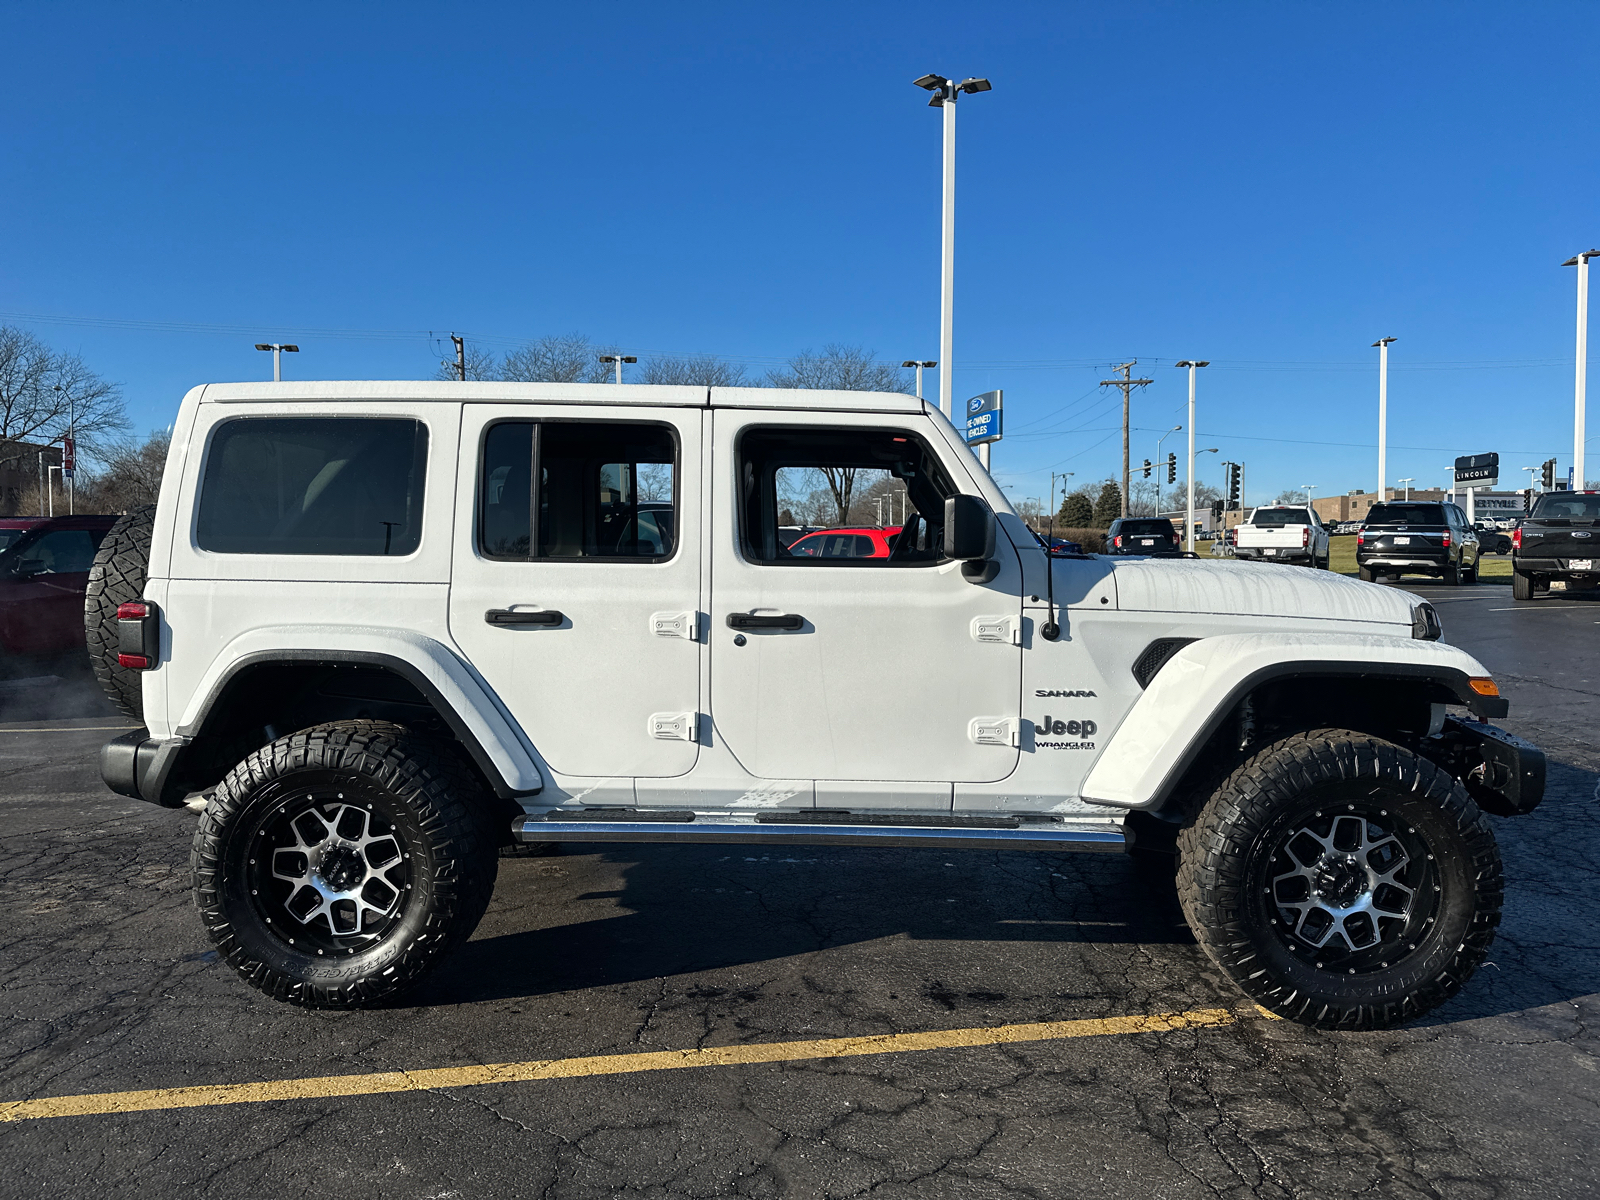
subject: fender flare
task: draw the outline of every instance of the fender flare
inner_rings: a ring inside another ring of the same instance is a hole
[[[1288,678],[1392,679],[1435,683],[1479,716],[1504,717],[1509,704],[1502,698],[1482,696],[1471,689],[1469,679],[1488,677],[1488,669],[1462,650],[1435,642],[1377,635],[1239,634],[1199,639],[1173,654],[1156,673],[1101,752],[1082,786],[1082,800],[1124,809],[1153,810],[1163,805],[1222,723],[1244,696],[1267,681]]]
[[[489,686],[449,647],[435,639],[404,630],[376,627],[319,625],[257,628],[237,637],[219,653],[191,693],[191,699],[173,733],[182,745],[199,732],[217,699],[240,672],[265,663],[335,663],[381,667],[403,677],[428,700],[474,760],[498,796],[512,798],[541,792],[545,782],[533,747]]]

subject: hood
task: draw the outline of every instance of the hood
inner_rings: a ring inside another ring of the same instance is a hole
[[[1410,594],[1346,578],[1331,572],[1283,565],[1187,559],[1173,560],[1113,560],[1119,610],[1285,617],[1411,625],[1416,598]]]

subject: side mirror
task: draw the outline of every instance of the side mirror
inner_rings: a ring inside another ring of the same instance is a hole
[[[19,578],[31,578],[47,572],[44,562],[38,559],[19,559],[12,568],[12,573]]]
[[[979,498],[966,495],[957,495],[946,498],[944,518],[944,551],[947,558],[964,561],[985,560],[993,557],[996,543],[996,519],[991,509]]]

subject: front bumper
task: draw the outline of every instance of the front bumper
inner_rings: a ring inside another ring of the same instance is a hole
[[[1483,810],[1499,816],[1523,815],[1534,810],[1543,799],[1546,777],[1546,757],[1538,747],[1486,722],[1446,717],[1441,733],[1427,739],[1423,752],[1461,778],[1469,793]]]
[[[186,739],[153,740],[146,729],[141,728],[125,734],[104,745],[100,755],[101,777],[107,787],[115,793],[174,808],[183,806],[184,795],[171,786],[179,756],[188,743]]]

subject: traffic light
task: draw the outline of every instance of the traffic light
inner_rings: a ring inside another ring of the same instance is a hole
[[[1177,478],[1176,463],[1176,453],[1169,453],[1167,461],[1167,482],[1170,484],[1175,483]]]
[[[1542,486],[1545,491],[1554,490],[1556,475],[1556,459],[1552,458],[1542,465]]]
[[[1147,479],[1150,478],[1152,467],[1151,460],[1145,459],[1143,463],[1143,478]]]
[[[1230,462],[1226,464],[1227,507],[1231,510],[1239,507],[1240,494],[1241,470],[1240,464]]]

